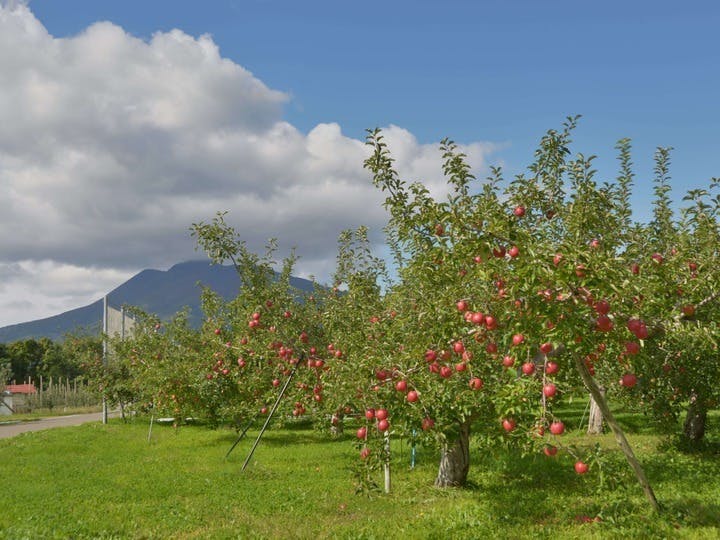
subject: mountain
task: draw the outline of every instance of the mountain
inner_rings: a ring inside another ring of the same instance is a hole
[[[110,292],[107,299],[111,306],[118,307],[125,305],[137,306],[147,312],[156,314],[162,319],[168,319],[187,305],[190,309],[190,319],[193,324],[199,325],[202,315],[200,307],[200,284],[207,286],[225,298],[230,299],[236,296],[241,285],[239,277],[233,266],[211,265],[206,261],[190,261],[177,264],[166,271],[147,269],[142,271]],[[24,339],[46,337],[56,340],[62,339],[66,333],[82,329],[92,332],[99,332],[101,328],[102,314],[102,298],[92,304],[50,317],[42,319],[0,328],[0,343],[7,343]],[[301,290],[312,290],[314,284],[306,279],[292,277],[291,284]]]

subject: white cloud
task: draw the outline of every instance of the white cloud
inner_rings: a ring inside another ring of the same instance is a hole
[[[341,229],[366,224],[379,231],[385,221],[381,194],[375,190],[362,166],[367,150],[363,141],[345,137],[336,123],[319,124],[306,135],[283,120],[283,108],[289,99],[286,93],[270,89],[245,68],[222,56],[210,36],[192,37],[178,30],[156,34],[148,41],[139,40],[112,23],[97,22],[75,37],[53,38],[25,5],[0,7],[0,190],[0,269],[23,269],[0,289],[0,304],[5,304],[0,326],[48,315],[93,301],[134,271],[148,267],[164,267],[197,256],[187,229],[191,223],[212,218],[216,211],[229,210],[228,221],[239,229],[252,248],[261,249],[268,237],[277,237],[284,247],[296,246],[302,258],[298,272],[326,278],[333,268],[337,235]],[[444,192],[438,146],[422,144],[407,130],[391,125],[385,135],[403,176],[428,181],[435,196]],[[463,147],[472,165],[481,170],[493,145],[477,142]],[[16,307],[26,300],[36,307],[23,310]]]

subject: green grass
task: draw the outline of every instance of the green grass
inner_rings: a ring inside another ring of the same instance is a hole
[[[567,434],[568,440],[579,445],[595,444],[596,439],[612,450],[606,467],[628,481],[626,487],[610,485],[598,490],[598,474],[575,475],[570,456],[525,456],[485,450],[473,444],[469,487],[442,491],[432,487],[438,457],[430,449],[418,451],[418,466],[410,471],[408,444],[396,440],[393,447],[393,493],[356,496],[351,468],[358,455],[349,439],[333,441],[309,429],[268,430],[246,472],[240,470],[257,431],[241,442],[227,461],[223,458],[236,436],[233,430],[212,431],[200,426],[154,428],[151,443],[147,441],[148,425],[143,419],[127,425],[116,419],[108,425],[95,424],[23,434],[11,439],[0,440],[0,484],[5,492],[0,507],[0,537],[9,539],[74,538],[590,538],[720,538],[720,456],[711,453],[687,454],[657,448],[663,439],[648,432],[629,435],[665,509],[662,515],[652,514],[609,435],[590,440],[577,432]],[[600,517],[601,522],[583,523],[579,516]]]

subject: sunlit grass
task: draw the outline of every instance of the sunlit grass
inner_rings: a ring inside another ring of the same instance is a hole
[[[147,421],[139,419],[129,425],[115,419],[108,425],[95,424],[31,433],[0,441],[0,485],[8,486],[0,511],[0,536],[7,538],[532,538],[592,538],[619,537],[717,538],[720,534],[720,456],[710,453],[686,455],[663,447],[663,437],[642,433],[629,435],[666,511],[660,516],[653,515],[617,450],[611,435],[589,438],[578,431],[567,433],[567,441],[583,448],[599,443],[611,451],[605,462],[606,475],[626,481],[625,486],[606,481],[600,489],[597,471],[581,477],[572,472],[572,456],[525,456],[472,446],[472,464],[468,488],[442,491],[432,487],[438,459],[432,449],[419,449],[416,469],[410,470],[410,452],[406,441],[393,441],[393,489],[391,494],[357,495],[351,468],[358,455],[349,437],[336,442],[315,431],[302,429],[268,430],[246,472],[239,470],[258,431],[250,432],[226,461],[223,457],[237,436],[233,430],[209,430],[199,425],[179,428],[155,426],[149,443]]]

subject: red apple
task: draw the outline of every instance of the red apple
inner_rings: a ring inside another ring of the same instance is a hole
[[[511,258],[515,258],[519,256],[520,252],[519,253],[519,248],[516,246],[513,246],[508,249],[508,254]]]
[[[604,332],[608,332],[612,330],[613,326],[613,321],[606,315],[602,314],[597,317],[596,323],[596,330]]]
[[[639,343],[638,343],[634,341],[629,341],[625,342],[625,353],[629,355],[634,355],[639,353],[641,348]]]
[[[555,396],[557,392],[557,388],[555,384],[551,383],[550,383],[543,385],[543,393],[545,397],[551,398]]]
[[[620,381],[620,385],[629,388],[633,388],[637,383],[637,376],[632,373],[626,373],[621,377]]]
[[[514,334],[512,338],[512,343],[515,347],[516,346],[520,345],[524,340],[524,336],[521,334]]]
[[[371,408],[368,408],[365,413],[365,417],[369,420],[371,420],[376,417],[375,416],[376,414],[375,409]]]
[[[371,452],[370,448],[366,447],[364,447],[360,452],[360,456],[362,460],[365,460],[370,456]]]
[[[385,409],[377,409],[375,412],[375,417],[379,420],[384,420],[388,418],[388,411]]]
[[[639,275],[640,271],[640,265],[636,263],[632,263],[630,268],[633,275]]]
[[[407,389],[407,382],[404,380],[400,380],[396,382],[395,387],[397,391],[401,392],[405,392]]]
[[[406,398],[408,402],[413,403],[418,401],[419,397],[418,392],[414,390],[412,390],[407,393],[407,397]]]
[[[553,349],[553,344],[549,342],[547,342],[540,345],[540,350],[542,353],[546,355],[550,353]]]
[[[519,205],[514,208],[513,213],[516,217],[522,217],[525,215],[526,211],[525,207],[521,205]]]
[[[505,355],[502,362],[504,367],[508,368],[513,366],[515,361],[515,359],[509,355]]]
[[[595,303],[594,308],[597,313],[602,315],[606,315],[609,313],[610,309],[610,305],[608,301],[604,299],[601,299]]]
[[[465,312],[468,308],[467,302],[465,300],[461,300],[456,303],[457,310],[461,312]]]
[[[512,419],[503,419],[502,424],[503,429],[507,432],[510,432],[514,430],[516,426],[516,422]]]
[[[535,364],[532,362],[526,362],[522,364],[521,368],[522,372],[526,375],[532,375],[535,371]]]
[[[384,432],[388,430],[390,426],[388,421],[389,420],[383,419],[379,421],[377,425],[377,429],[382,432]]]
[[[356,434],[358,439],[362,439],[362,440],[366,439],[367,435],[367,428],[364,426],[358,429]]]
[[[446,366],[441,366],[439,375],[444,378],[448,378],[452,375],[453,371],[450,367]]]
[[[559,365],[556,362],[552,361],[548,361],[545,367],[545,371],[547,375],[552,375],[558,373],[559,369]]]
[[[554,255],[553,260],[553,264],[556,266],[558,266],[561,262],[563,258],[563,255],[559,253],[558,253]]]
[[[479,377],[474,377],[470,379],[469,384],[470,388],[474,390],[478,390],[482,389],[484,384],[482,380],[483,379],[477,378]]]
[[[494,248],[492,252],[494,257],[498,258],[502,258],[506,255],[506,250],[504,246],[498,246]]]
[[[461,354],[466,350],[462,341],[457,341],[453,343],[453,349],[456,354]]]
[[[544,447],[543,451],[546,456],[551,457],[555,456],[556,455],[558,450],[557,447],[550,445]]]
[[[580,475],[585,474],[588,470],[588,465],[581,461],[577,461],[574,466],[575,472]]]
[[[550,428],[550,432],[555,435],[560,435],[564,433],[565,429],[564,423],[561,421],[555,421],[551,423]]]
[[[433,419],[429,417],[425,417],[422,421],[421,425],[423,430],[427,431],[433,428],[435,424],[434,420]]]
[[[433,362],[437,360],[437,353],[433,350],[427,350],[425,353],[425,360],[429,363]]]
[[[693,305],[687,304],[689,305],[684,305],[682,308],[682,313],[687,317],[691,317],[694,315],[695,311],[695,307]]]

